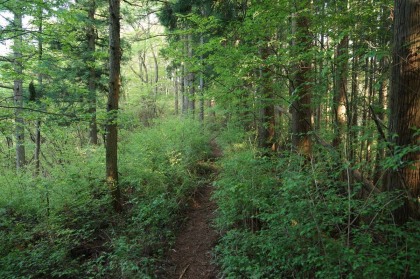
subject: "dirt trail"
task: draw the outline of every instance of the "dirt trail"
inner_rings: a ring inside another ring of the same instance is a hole
[[[168,259],[172,267],[167,278],[180,279],[206,279],[217,278],[218,269],[212,262],[212,250],[218,239],[219,235],[212,227],[212,222],[216,208],[216,204],[210,200],[213,188],[210,184],[198,189],[191,201],[191,205],[186,214],[187,220],[180,230],[177,237],[174,247],[169,251]],[[213,156],[216,158],[221,156],[221,151],[213,140],[211,143]]]

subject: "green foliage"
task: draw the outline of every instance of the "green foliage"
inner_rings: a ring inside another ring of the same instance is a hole
[[[420,271],[417,263],[420,259],[417,252],[420,242],[419,222],[411,222],[401,227],[393,225],[391,212],[399,205],[400,197],[397,193],[386,193],[367,195],[360,184],[341,182],[340,176],[347,171],[346,166],[337,165],[332,157],[322,149],[316,151],[309,166],[299,155],[283,151],[279,156],[265,156],[242,140],[230,141],[230,136],[222,134],[220,143],[231,143],[224,148],[227,155],[221,162],[222,170],[216,185],[217,189],[215,197],[219,207],[216,225],[224,234],[216,250],[225,278],[394,278],[418,277]]]
[[[0,278],[154,278],[161,258],[168,244],[172,242],[178,216],[193,188],[199,186],[197,174],[198,169],[197,162],[206,159],[209,153],[208,144],[209,136],[198,123],[187,119],[156,123],[154,127],[138,131],[121,131],[120,155],[121,187],[124,194],[125,212],[117,217],[112,210],[109,192],[103,179],[104,165],[104,151],[102,147],[77,147],[70,145],[56,146],[56,144],[72,139],[74,130],[69,127],[66,134],[58,128],[44,130],[45,137],[51,139],[44,145],[49,145],[57,160],[55,165],[45,168],[45,177],[33,177],[29,172],[14,174],[10,171],[2,172],[0,179]]]
[[[198,170],[197,162],[206,159],[209,154],[208,140],[209,136],[198,123],[187,119],[179,120],[175,119],[158,123],[154,127],[135,133],[127,131],[123,136],[121,155],[121,182],[124,191],[130,193],[130,197],[127,201],[127,205],[130,209],[120,230],[119,237],[112,241],[111,246],[115,252],[109,255],[110,263],[116,278],[150,278],[157,271],[156,266],[169,243],[173,241],[174,231],[177,227],[177,219],[181,209],[186,205],[186,198],[197,185],[198,178],[196,174]]]

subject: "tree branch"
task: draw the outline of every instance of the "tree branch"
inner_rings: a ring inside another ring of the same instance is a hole
[[[83,119],[75,115],[65,114],[61,113],[57,113],[49,112],[38,109],[30,108],[26,107],[8,106],[0,105],[0,108],[13,109],[21,109],[36,112],[46,114],[48,115],[63,116],[75,119],[76,120],[82,121]],[[88,121],[90,121],[89,119]]]
[[[0,88],[11,89],[9,90],[14,90],[14,87],[0,84]]]

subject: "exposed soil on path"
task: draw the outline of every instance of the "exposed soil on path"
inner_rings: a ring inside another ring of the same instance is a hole
[[[211,183],[199,188],[191,199],[190,206],[186,213],[186,221],[180,229],[174,247],[169,251],[168,258],[171,267],[168,271],[168,278],[173,279],[206,279],[217,278],[218,271],[216,266],[212,262],[212,250],[220,235],[213,229],[212,224],[216,208],[215,202],[210,200],[213,188]],[[211,143],[213,156],[216,158],[221,156],[221,151],[213,140]]]

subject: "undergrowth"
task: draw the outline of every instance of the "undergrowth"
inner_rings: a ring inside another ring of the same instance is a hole
[[[119,167],[122,191],[124,195],[124,212],[119,215],[113,212],[108,192],[103,178],[105,171],[103,147],[61,147],[58,154],[61,164],[53,165],[45,171],[43,176],[35,177],[28,172],[15,173],[4,171],[0,176],[0,255],[0,278],[159,278],[161,273],[162,257],[167,245],[173,241],[177,218],[191,192],[199,183],[198,162],[207,158],[209,154],[209,136],[198,123],[185,119],[175,120],[158,122],[151,128],[133,131],[126,130],[121,132]]]
[[[271,156],[254,148],[246,134],[233,128],[221,135],[219,142],[223,148],[225,156],[221,163],[221,171],[216,185],[215,198],[219,207],[216,225],[223,232],[223,236],[216,250],[218,260],[225,278],[420,278],[420,253],[420,222],[410,222],[403,226],[395,225],[390,213],[401,202],[397,193],[366,194],[362,186],[356,182],[349,184],[339,178],[342,173],[346,173],[346,166],[337,164],[335,158],[321,147],[315,150],[310,163],[294,152],[284,151]]]

